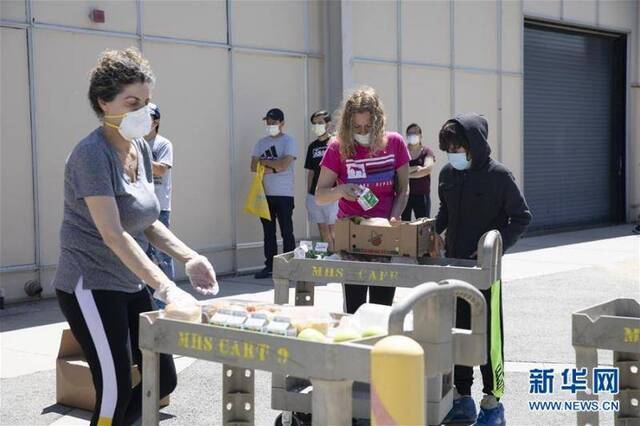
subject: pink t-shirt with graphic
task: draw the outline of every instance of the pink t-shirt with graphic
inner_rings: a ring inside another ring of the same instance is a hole
[[[337,173],[337,184],[349,183],[366,186],[376,195],[379,201],[372,209],[365,211],[357,201],[339,200],[338,218],[354,216],[390,218],[390,216],[395,196],[395,180],[396,170],[410,161],[410,156],[406,145],[401,135],[395,132],[386,132],[387,144],[384,150],[372,154],[369,148],[356,144],[355,157],[347,159],[341,158],[338,141],[334,140],[329,145],[322,160],[321,165]]]

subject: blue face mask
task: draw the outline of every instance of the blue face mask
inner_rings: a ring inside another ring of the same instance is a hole
[[[469,168],[471,164],[471,160],[466,159],[467,153],[448,153],[448,159],[452,166],[456,169],[461,171]]]

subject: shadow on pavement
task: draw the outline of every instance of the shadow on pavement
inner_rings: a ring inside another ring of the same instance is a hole
[[[513,248],[509,250],[509,254],[569,245],[590,242],[607,239],[624,237],[635,236],[632,232],[635,224],[623,224],[614,226],[587,229],[560,231],[556,231],[552,233],[540,235],[534,235],[526,234],[525,237],[518,241]]]
[[[0,310],[0,332],[7,332],[51,324],[66,321],[59,308],[56,297],[50,297],[31,301],[5,305],[5,309]],[[226,276],[220,279],[220,293],[215,297],[231,297],[242,294],[268,291],[273,289],[273,281],[269,279],[257,280],[251,275]],[[186,280],[178,282],[179,287],[193,295],[197,300],[209,299],[209,296],[204,296],[196,292]]]

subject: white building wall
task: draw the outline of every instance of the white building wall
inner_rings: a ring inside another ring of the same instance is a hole
[[[2,172],[0,214],[0,285],[8,301],[24,298],[23,285],[28,279],[40,279],[47,295],[52,293],[50,285],[58,255],[58,233],[62,210],[62,177],[65,158],[76,143],[98,124],[87,100],[88,73],[102,49],[138,46],[150,60],[158,79],[153,95],[163,111],[162,132],[175,143],[173,230],[189,244],[208,255],[221,273],[256,268],[262,263],[262,232],[258,220],[241,211],[251,177],[249,166],[251,147],[265,133],[261,119],[269,107],[280,106],[286,114],[286,131],[297,140],[295,233],[299,239],[317,231],[306,223],[304,154],[310,139],[308,117],[313,110],[337,106],[340,90],[367,83],[379,91],[386,109],[389,129],[403,131],[411,121],[422,125],[425,141],[436,153],[437,159],[432,181],[433,214],[437,208],[437,176],[447,157],[437,150],[437,133],[443,122],[456,112],[476,111],[488,117],[493,156],[506,164],[522,184],[523,25],[525,17],[626,33],[629,44],[627,174],[628,220],[640,214],[640,118],[638,2],[631,0],[440,0],[429,1],[345,0],[338,6],[325,0],[295,1],[134,1],[1,0],[0,7],[2,54],[0,151]],[[106,24],[92,24],[87,16],[93,6],[106,11]],[[341,52],[328,51],[329,41],[333,47],[339,36]],[[329,9],[334,21],[326,20]]]
[[[262,264],[262,231],[258,219],[242,212],[251,177],[249,168],[252,145],[265,134],[262,118],[270,107],[282,107],[286,116],[286,131],[296,139],[300,155],[296,164],[296,192],[295,229],[297,238],[307,238],[309,230],[304,209],[305,177],[302,164],[309,139],[308,114],[325,106],[325,3],[321,1],[297,2],[263,1],[77,1],[3,0],[0,4],[0,20],[2,40],[2,178],[0,278],[6,301],[25,299],[24,282],[39,279],[47,296],[52,294],[51,284],[59,252],[59,229],[61,221],[64,160],[75,144],[99,124],[87,100],[88,74],[102,50],[137,46],[150,61],[158,80],[152,95],[163,111],[161,133],[174,142],[175,155],[172,229],[189,245],[210,257],[219,273],[257,268]],[[105,10],[106,23],[92,24],[87,16],[93,7]],[[32,103],[29,98],[29,70],[34,90]],[[31,135],[31,113],[35,131]],[[178,278],[184,277],[179,266]]]

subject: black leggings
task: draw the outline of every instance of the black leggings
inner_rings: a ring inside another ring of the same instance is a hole
[[[67,293],[56,289],[59,305],[84,353],[89,365],[96,393],[96,404],[90,425],[104,424],[119,425],[129,425],[141,417],[142,390],[141,383],[132,389],[131,374],[132,363],[136,364],[142,373],[142,357],[138,347],[139,335],[139,314],[157,309],[150,294],[146,288],[136,293],[101,290],[84,290],[81,278],[74,293]],[[160,398],[165,397],[175,389],[177,382],[175,366],[171,355],[160,354]]]
[[[431,206],[430,195],[411,195],[410,193],[405,209],[402,213],[401,217],[403,221],[412,221],[412,212],[416,219],[430,217],[431,210]]]
[[[369,302],[391,306],[392,304],[395,293],[395,287],[367,286],[362,285],[344,284],[345,301],[346,307],[346,312],[352,314],[363,304],[366,303],[367,289],[369,289]]]

